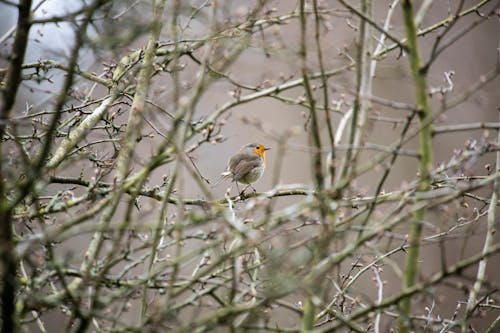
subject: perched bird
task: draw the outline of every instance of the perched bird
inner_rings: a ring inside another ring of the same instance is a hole
[[[255,143],[251,143],[242,147],[240,151],[234,155],[229,159],[226,171],[221,174],[223,179],[230,179],[235,182],[239,191],[238,183],[248,184],[241,193],[242,195],[249,186],[255,191],[251,185],[261,178],[265,169],[265,151],[271,149],[263,145]]]

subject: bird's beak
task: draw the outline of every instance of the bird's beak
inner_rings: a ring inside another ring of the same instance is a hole
[[[267,147],[263,149],[266,150],[264,151],[271,150],[271,148],[269,147]]]

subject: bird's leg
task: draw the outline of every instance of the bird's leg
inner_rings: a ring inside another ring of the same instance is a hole
[[[240,194],[240,196],[243,196],[245,191],[250,187],[253,191],[255,194],[256,192],[256,190],[250,185],[252,184],[248,184],[243,190]]]
[[[249,185],[245,186],[243,190],[239,193],[239,196],[242,197],[244,196],[244,193],[248,187],[248,186]]]
[[[240,194],[239,186],[237,181],[235,181],[237,189],[237,191],[239,194],[240,196],[242,192]]]

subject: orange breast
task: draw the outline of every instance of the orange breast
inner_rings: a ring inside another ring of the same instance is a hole
[[[265,164],[265,150],[256,148],[253,151],[253,152],[261,157],[264,164]]]

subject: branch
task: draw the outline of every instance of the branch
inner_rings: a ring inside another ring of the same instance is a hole
[[[351,322],[360,318],[362,318],[371,313],[377,310],[386,308],[390,306],[395,305],[405,299],[409,299],[414,295],[423,291],[427,288],[436,284],[447,278],[447,277],[455,275],[467,268],[488,257],[500,252],[500,243],[498,243],[489,248],[488,252],[479,254],[476,255],[463,260],[450,267],[445,271],[436,273],[429,279],[423,283],[419,283],[411,287],[405,289],[400,293],[390,297],[386,298],[380,303],[370,306],[356,312],[346,319]],[[333,332],[340,328],[342,324],[337,324],[330,328],[323,330],[319,330],[318,333],[322,333]]]
[[[430,176],[430,172],[432,165],[432,131],[431,127],[432,115],[429,103],[426,79],[426,73],[423,69],[419,51],[417,36],[417,28],[414,20],[414,16],[412,4],[410,0],[404,0],[402,4],[403,15],[407,39],[407,48],[412,76],[415,86],[416,101],[419,121],[421,128],[419,135],[419,149],[420,155],[419,178],[418,191],[429,191],[431,181]],[[403,278],[403,288],[407,289],[413,287],[417,281],[418,271],[418,263],[420,248],[420,240],[422,232],[422,221],[426,212],[425,206],[415,212],[411,223],[408,242],[410,247],[406,259],[406,266]],[[412,326],[410,321],[411,309],[411,298],[404,298],[400,304],[400,317],[398,322],[399,332],[404,333],[408,333]]]
[[[15,247],[12,214],[14,207],[9,203],[10,189],[7,188],[5,168],[3,164],[4,160],[4,139],[4,135],[17,94],[21,81],[21,67],[24,60],[25,53],[27,46],[30,27],[29,21],[31,4],[31,0],[21,0],[18,6],[18,15],[16,33],[14,44],[5,81],[0,84],[5,86],[2,92],[2,99],[0,102],[0,156],[2,160],[0,163],[0,257],[2,264],[0,271],[1,295],[0,293],[2,319],[1,328],[1,332],[17,332],[19,328],[16,312],[15,299],[18,287],[17,282],[17,272],[18,260],[15,254]]]
[[[387,30],[380,26],[374,21],[369,17],[349,4],[344,0],[339,0],[340,4],[341,3],[359,17],[363,21],[367,22],[368,23],[372,26],[378,31],[385,35],[388,38],[394,42],[401,50],[406,51],[407,51],[407,46],[401,42],[400,42],[398,38],[389,33]]]

